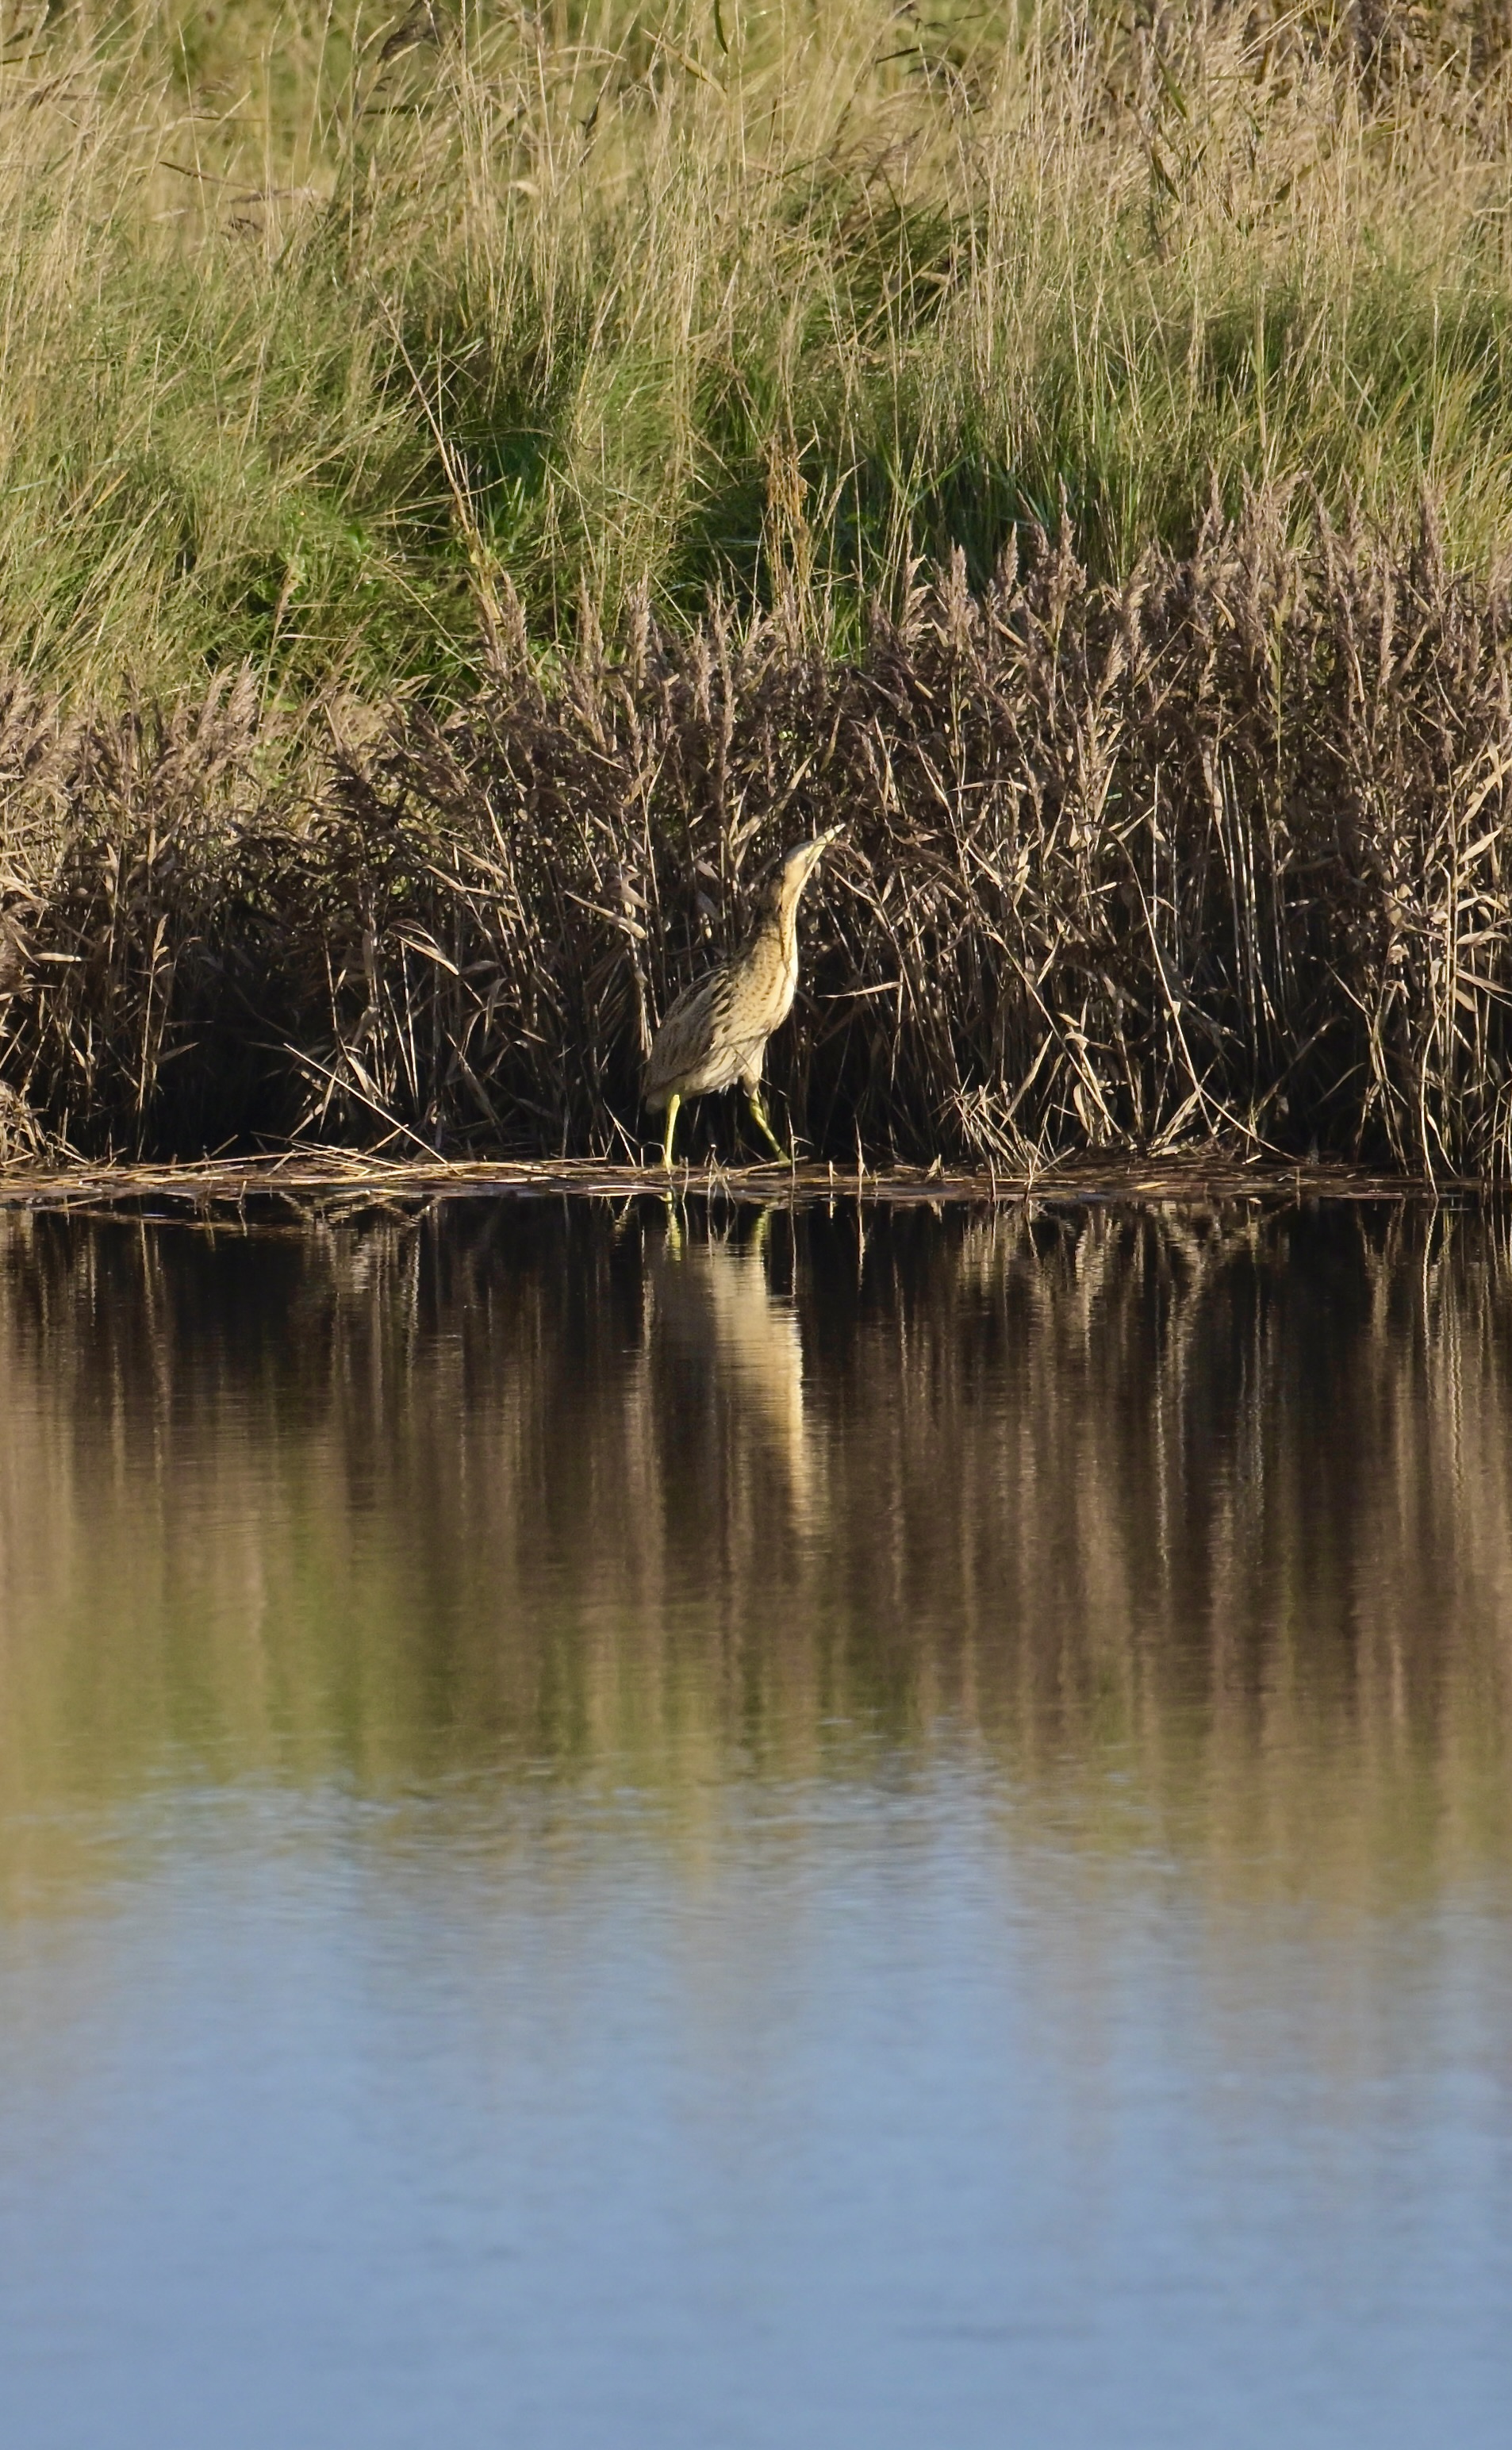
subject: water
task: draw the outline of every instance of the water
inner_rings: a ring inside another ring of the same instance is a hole
[[[732,1233],[522,1202],[316,1231],[290,1220],[245,1234],[38,1217],[0,1227],[0,2432],[10,2450],[401,2450],[440,2443],[638,2450],[1501,2444],[1512,2380],[1512,1251],[1496,1218],[1391,1212],[1144,1216],[770,1218]]]

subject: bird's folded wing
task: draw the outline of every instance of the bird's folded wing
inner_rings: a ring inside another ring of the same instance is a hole
[[[656,1035],[643,1078],[647,1097],[672,1090],[707,1063],[715,1042],[716,1026],[727,985],[723,973],[717,973],[681,995],[669,1008]]]

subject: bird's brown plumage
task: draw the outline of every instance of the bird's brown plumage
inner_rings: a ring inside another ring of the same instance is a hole
[[[653,1112],[669,1108],[668,1162],[677,1104],[682,1098],[708,1094],[742,1083],[763,1130],[771,1138],[759,1096],[766,1041],[790,1011],[798,979],[797,908],[808,876],[838,828],[791,848],[762,895],[754,928],[745,948],[678,998],[665,1016],[646,1065],[643,1087],[645,1103]]]

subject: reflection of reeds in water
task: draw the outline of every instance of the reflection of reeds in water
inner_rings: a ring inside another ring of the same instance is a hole
[[[1206,1865],[1216,1888],[1390,1896],[1501,1853],[1512,1839],[1505,1768],[1512,1689],[1512,1256],[1499,1223],[1406,1212],[1262,1219],[1111,1215],[879,1219],[861,1254],[854,1218],[801,1220],[722,1245],[649,1216],[490,1208],[428,1223],[231,1238],[24,1218],[6,1226],[0,1338],[9,1398],[0,1437],[0,1880],[12,1904],[90,1860],[77,1807],[140,1799],[164,1780],[262,1774],[392,1796],[477,1769],[642,1793],[669,1830],[692,1834],[731,1775],[854,1780],[964,1762],[1018,1825],[1116,1850],[1157,1845]]]

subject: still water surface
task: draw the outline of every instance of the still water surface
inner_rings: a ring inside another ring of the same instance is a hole
[[[0,2429],[7,2450],[933,2450],[1504,2443],[1512,2380],[1512,1252],[1496,1218],[1340,1210],[1283,1217],[1088,1215],[748,1220],[725,1240],[663,1215],[476,1203],[427,1221],[223,1234],[39,1217],[0,1225]]]

